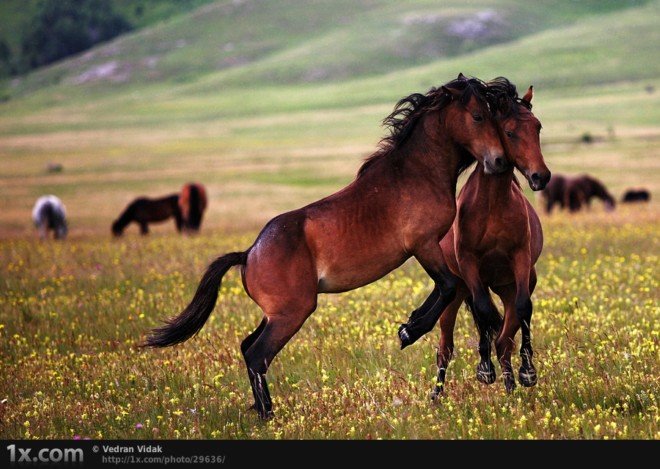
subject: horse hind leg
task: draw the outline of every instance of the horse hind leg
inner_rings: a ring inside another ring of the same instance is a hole
[[[260,335],[264,329],[268,320],[264,317],[257,328],[244,339],[241,344],[241,351],[247,366],[246,351],[253,345],[256,340]],[[253,388],[253,394],[255,401],[250,408],[257,410],[257,401],[258,397]]]
[[[532,360],[533,356],[533,352],[531,340],[531,323],[533,308],[531,299],[527,302],[522,300],[520,311],[522,317],[520,317],[522,338],[520,351],[521,361],[521,366],[519,370],[519,381],[522,386],[527,387],[533,387],[537,382],[538,378],[536,370]],[[533,267],[530,273],[530,295],[535,289],[537,278],[535,269]]]
[[[276,314],[266,314],[262,331],[256,337],[244,353],[249,378],[255,400],[255,408],[263,420],[273,417],[272,402],[266,379],[266,374],[273,359],[300,328],[309,315],[315,310],[316,304],[314,300],[314,306],[291,308]]]
[[[444,395],[444,388],[446,376],[446,372],[453,355],[454,346],[453,335],[456,317],[459,309],[465,298],[466,292],[462,288],[453,300],[442,313],[440,317],[440,324],[441,334],[437,354],[437,360],[438,372],[435,387],[431,395],[431,400],[437,400],[440,396]]]

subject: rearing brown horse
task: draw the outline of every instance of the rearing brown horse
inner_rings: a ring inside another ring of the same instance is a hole
[[[446,282],[455,288],[454,295],[440,300],[432,307],[422,307],[413,312],[407,324],[401,326],[399,333],[403,348],[413,343],[424,334],[432,329],[439,317],[441,324],[441,339],[438,354],[438,383],[434,392],[434,397],[442,392],[446,369],[453,352],[453,330],[456,314],[461,304],[466,301],[474,316],[480,335],[479,349],[481,357],[476,377],[487,385],[495,381],[495,371],[490,358],[491,341],[496,338],[496,346],[508,392],[515,387],[511,365],[511,351],[518,328],[522,327],[521,355],[523,360],[519,375],[521,383],[527,387],[536,384],[536,372],[533,366],[530,327],[532,308],[530,296],[536,284],[535,263],[541,252],[543,241],[540,220],[514,178],[513,167],[498,175],[486,176],[480,163],[461,191],[458,201],[458,214],[452,228],[441,241],[445,266]],[[540,147],[539,135],[541,124],[530,111],[533,92],[531,87],[522,99],[518,99],[515,86],[500,78],[488,83],[491,104],[499,120],[507,158],[527,176],[531,189],[542,190],[550,179],[550,173],[544,162]],[[505,306],[504,326],[488,291],[489,286],[503,299]]]
[[[265,313],[261,324],[241,344],[255,400],[254,407],[264,419],[272,414],[272,404],[265,377],[269,364],[317,307],[317,294],[343,292],[366,285],[384,276],[413,255],[431,275],[436,275],[443,261],[438,242],[450,227],[456,213],[455,191],[458,175],[477,158],[490,173],[506,168],[504,152],[496,126],[485,100],[486,87],[482,81],[460,77],[426,94],[414,94],[400,101],[394,111],[384,122],[390,126],[392,134],[381,141],[381,148],[366,160],[352,183],[335,194],[304,207],[278,216],[268,223],[248,250],[224,255],[213,262],[204,275],[192,301],[182,313],[154,331],[146,340],[146,345],[153,347],[170,346],[189,339],[201,329],[215,306],[221,279],[231,266],[240,265],[244,289]]]

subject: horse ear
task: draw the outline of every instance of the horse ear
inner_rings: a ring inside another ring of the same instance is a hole
[[[454,89],[446,87],[447,86],[442,86],[441,89],[442,92],[452,97],[457,96],[462,92],[459,90]]]
[[[465,80],[466,78],[462,72],[460,73],[459,74],[457,78],[459,80]]]
[[[528,104],[531,104],[531,101],[533,97],[533,86],[530,85],[529,89],[527,91],[523,97],[522,96],[522,101]]]

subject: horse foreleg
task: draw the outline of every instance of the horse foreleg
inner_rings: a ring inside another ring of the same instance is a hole
[[[504,320],[504,324],[500,333],[495,342],[498,359],[501,367],[505,386],[507,392],[512,392],[516,386],[511,363],[511,357],[512,351],[515,345],[515,335],[520,327],[520,322],[517,315],[516,308],[516,288],[515,284],[510,284],[497,289],[497,293],[503,301],[505,311]]]
[[[476,370],[476,376],[479,381],[485,384],[492,384],[496,378],[495,367],[490,357],[493,339],[499,331],[501,324],[501,319],[498,311],[491,298],[489,291],[482,282],[479,272],[478,260],[472,255],[463,255],[459,259],[459,267],[464,280],[472,296],[465,301],[473,315],[480,336],[479,345],[480,362]]]
[[[147,235],[149,232],[148,223],[146,222],[139,222],[140,227],[140,231],[141,235]]]
[[[48,228],[46,223],[41,223],[43,224],[38,225],[38,232],[40,240],[45,240],[47,237],[47,232]]]
[[[176,210],[174,214],[176,228],[177,232],[181,232],[183,227],[183,219],[180,211]]]

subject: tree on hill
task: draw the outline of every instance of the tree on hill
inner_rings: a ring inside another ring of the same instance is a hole
[[[4,40],[0,39],[0,78],[2,78],[11,75],[13,72],[12,57],[11,50],[7,43]]]
[[[112,3],[102,0],[43,0],[40,4],[26,35],[23,39],[21,48],[22,56],[22,68],[26,70],[49,64],[63,58],[85,50],[97,43],[105,41],[131,29],[131,25],[124,17],[113,10]]]

